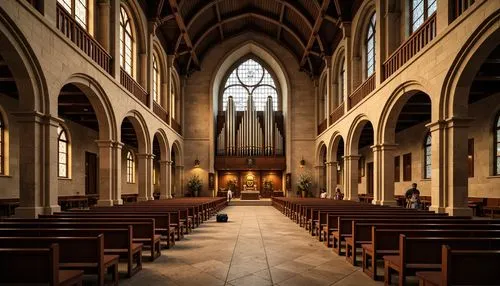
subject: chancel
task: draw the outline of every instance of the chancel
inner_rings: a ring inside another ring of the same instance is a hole
[[[0,284],[73,285],[477,285],[498,285],[500,280],[500,40],[500,0],[20,0],[2,0],[0,10]],[[228,217],[228,222],[218,222],[216,217]]]

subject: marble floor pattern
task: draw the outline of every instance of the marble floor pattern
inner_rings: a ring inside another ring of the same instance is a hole
[[[363,274],[361,269],[345,262],[345,257],[338,256],[277,210],[270,206],[230,206],[223,211],[229,215],[229,223],[217,223],[214,218],[204,223],[169,250],[163,250],[162,256],[154,262],[145,261],[142,271],[130,279],[121,280],[121,285],[225,285],[230,286],[263,285],[304,285],[308,286],[321,285],[367,285],[382,285],[382,283],[373,281]]]

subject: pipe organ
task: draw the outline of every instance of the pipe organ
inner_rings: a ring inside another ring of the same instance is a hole
[[[228,96],[227,106],[226,111],[219,113],[217,122],[217,141],[216,145],[217,151],[217,155],[222,156],[284,156],[283,127],[283,115],[279,112],[273,110],[273,103],[271,95],[267,99],[264,111],[256,111],[252,95],[249,94],[247,98],[246,107],[245,111],[237,111],[232,96]]]

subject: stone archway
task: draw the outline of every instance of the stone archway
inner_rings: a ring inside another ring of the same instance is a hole
[[[342,192],[344,192],[344,182],[343,178],[344,170],[344,166],[345,146],[343,137],[338,133],[334,133],[330,141],[328,150],[330,150],[328,158],[329,158],[329,162],[327,163],[329,168],[328,172],[329,176],[329,186],[328,197],[333,198],[337,188]]]
[[[160,199],[167,199],[172,198],[171,193],[171,182],[170,184],[171,176],[171,166],[169,146],[167,137],[163,129],[158,129],[154,135],[153,138],[152,152],[154,156],[153,161],[153,172],[158,175],[154,175],[155,180],[153,182],[154,186],[157,185],[157,188],[154,188],[154,192],[158,191]]]
[[[173,142],[171,149],[171,179],[171,197],[179,197],[184,196],[183,175],[184,177],[184,163],[182,151],[180,143],[177,140]]]

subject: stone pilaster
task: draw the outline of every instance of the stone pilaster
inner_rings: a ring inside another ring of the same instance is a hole
[[[426,127],[430,129],[431,137],[431,195],[432,201],[429,210],[439,213],[444,213],[446,206],[443,189],[445,185],[444,181],[445,177],[444,167],[446,164],[445,151],[443,147],[445,140],[445,121],[437,121],[427,124]]]
[[[359,201],[358,194],[358,175],[359,177],[358,163],[361,156],[357,155],[348,155],[344,156],[345,176],[346,177],[345,184],[345,193],[346,199],[355,201]]]
[[[341,22],[341,26],[343,33],[344,45],[345,49],[344,53],[345,61],[345,73],[346,81],[345,79],[346,88],[346,92],[343,96],[344,108],[344,114],[348,113],[349,108],[348,101],[349,96],[353,89],[352,85],[353,85],[352,79],[353,71],[353,64],[351,60],[353,53],[352,49],[351,26],[351,22]]]
[[[113,197],[113,205],[120,205],[124,203],[121,197],[121,193],[122,189],[121,185],[122,181],[121,173],[122,163],[122,148],[124,144],[120,142],[113,142],[113,151],[112,149],[113,159],[112,177],[113,183],[112,191]]]
[[[160,199],[168,199],[172,198],[171,193],[171,181],[170,183],[171,177],[171,161],[160,161],[160,182],[161,180],[160,189]]]
[[[152,194],[153,190],[152,174],[153,168],[153,156],[155,155],[149,154],[137,154],[138,162],[138,201],[146,201],[154,199]]]
[[[326,89],[325,110],[325,117],[327,121],[327,126],[331,126],[329,125],[333,122],[330,122],[330,115],[333,109],[332,106],[333,99],[332,80],[333,75],[332,64],[332,58],[331,56],[327,56],[325,57],[326,69],[326,80],[325,78],[326,84],[325,83]]]
[[[384,20],[385,20],[382,14],[383,8],[383,4],[384,0],[375,0],[376,6],[376,26],[375,31],[376,29],[375,40],[375,80],[376,86],[379,86],[383,80],[383,63],[385,60],[385,30],[384,28],[386,24]]]
[[[96,3],[96,10],[97,26],[95,30],[96,39],[106,51],[111,52],[110,39],[111,41],[110,35],[110,31],[111,7],[110,0],[97,0]]]
[[[371,147],[373,152],[374,160],[374,198],[372,202],[373,204],[388,205],[395,206],[396,202],[394,198],[394,155],[397,145],[393,144],[379,144]]]
[[[110,53],[112,57],[111,70],[111,74],[119,83],[120,79],[120,59],[121,61],[120,54],[120,0],[111,0],[110,13]]]
[[[113,206],[113,189],[114,185],[113,180],[113,166],[114,148],[113,146],[115,142],[108,140],[96,140],[99,150],[99,195],[98,206]]]

